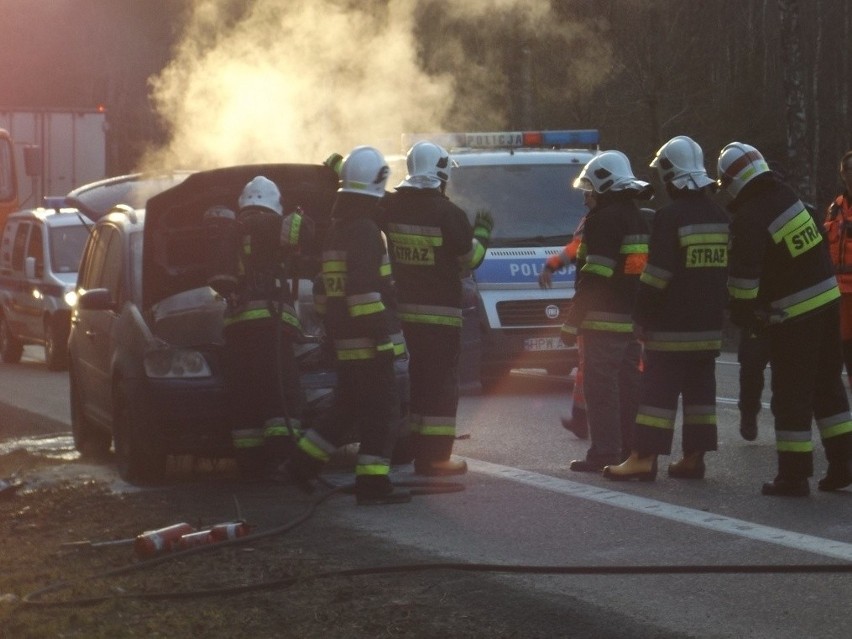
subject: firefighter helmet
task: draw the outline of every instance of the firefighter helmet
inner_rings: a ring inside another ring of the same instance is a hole
[[[343,161],[340,172],[340,187],[337,192],[353,193],[380,198],[385,195],[385,187],[389,174],[389,168],[381,152],[370,146],[357,146]]]
[[[677,136],[672,138],[659,149],[650,165],[652,168],[656,168],[663,183],[670,184],[677,189],[698,190],[715,183],[707,174],[704,164],[703,152],[700,146],[688,136]]]
[[[283,214],[280,192],[275,183],[263,176],[257,176],[247,183],[242,192],[239,198],[239,209],[243,209],[251,207],[263,208],[271,211],[279,215]]]
[[[723,148],[718,159],[718,175],[717,184],[733,198],[737,196],[743,187],[757,176],[770,172],[770,167],[762,155],[755,147],[739,142],[732,142]]]
[[[423,189],[434,189],[439,188],[449,180],[450,172],[450,161],[448,152],[440,146],[428,141],[420,141],[413,145],[409,150],[406,157],[407,173],[406,178],[397,187],[409,187]]]
[[[646,194],[651,188],[649,183],[637,179],[633,173],[629,160],[625,154],[619,151],[612,150],[603,152],[591,159],[584,167],[573,183],[574,188],[586,191],[591,191],[599,194],[631,190]]]

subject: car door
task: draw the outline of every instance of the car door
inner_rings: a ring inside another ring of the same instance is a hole
[[[5,310],[9,328],[14,336],[19,337],[24,331],[26,312],[29,305],[28,298],[31,298],[31,291],[24,275],[25,262],[28,246],[28,240],[32,224],[29,220],[22,220],[17,226],[14,236],[11,254],[11,280],[10,293]]]
[[[77,289],[78,294],[95,289],[108,289],[111,298],[116,304],[107,309],[84,309],[79,306],[75,309],[73,320],[74,341],[73,362],[85,412],[97,421],[108,424],[112,415],[110,343],[113,325],[118,316],[119,284],[123,275],[122,238],[120,230],[111,224],[102,224],[95,229],[84,254]]]
[[[30,226],[30,230],[26,245],[26,251],[24,261],[24,277],[17,302],[20,315],[21,325],[19,329],[20,336],[27,340],[36,340],[42,338],[44,333],[42,317],[44,310],[44,303],[43,299],[44,291],[43,281],[45,268],[45,229],[40,221],[34,220]],[[32,263],[33,267],[27,267],[27,261]]]

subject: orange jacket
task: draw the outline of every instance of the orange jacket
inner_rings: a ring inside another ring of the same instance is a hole
[[[845,193],[838,196],[828,208],[824,223],[830,255],[836,270],[838,283],[841,293],[848,294],[852,293],[852,204],[849,194]]]
[[[579,222],[577,227],[570,242],[564,247],[562,251],[548,257],[545,264],[548,269],[554,272],[567,265],[576,262],[578,250],[582,242],[583,232],[583,228],[585,220],[585,215]]]

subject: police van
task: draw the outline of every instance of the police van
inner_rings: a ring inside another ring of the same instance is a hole
[[[466,318],[461,377],[473,358],[483,388],[491,387],[512,369],[521,368],[545,369],[552,374],[568,374],[577,364],[576,348],[567,349],[558,335],[574,293],[575,269],[573,265],[554,273],[552,289],[541,289],[538,284],[538,277],[548,257],[561,251],[571,238],[585,212],[582,193],[571,186],[584,165],[599,151],[599,132],[595,129],[515,132],[481,132],[403,135],[404,150],[420,140],[428,140],[444,147],[450,153],[452,169],[446,192],[448,197],[469,214],[472,223],[476,211],[487,209],[495,219],[492,239],[484,261],[466,281],[475,302],[474,340],[470,335],[470,321]],[[393,178],[405,168],[395,167]]]

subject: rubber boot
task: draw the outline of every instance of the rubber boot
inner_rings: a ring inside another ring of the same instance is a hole
[[[625,461],[617,465],[608,465],[603,468],[603,477],[616,481],[628,481],[632,480],[645,481],[655,481],[657,473],[657,456],[652,454],[644,456],[640,456],[637,452],[633,451]]]
[[[405,503],[412,501],[410,491],[393,486],[388,476],[384,475],[358,475],[355,480],[355,490],[356,502],[359,506],[366,505],[379,505]]]
[[[575,406],[572,411],[570,418],[561,418],[561,423],[564,428],[575,435],[579,439],[584,440],[588,439],[589,434],[589,430],[586,410]]]
[[[704,452],[685,453],[682,459],[669,465],[668,472],[669,477],[683,479],[703,479],[705,474]]]
[[[461,475],[467,473],[467,465],[465,461],[461,459],[452,458],[440,461],[414,460],[415,474],[425,476],[437,477],[438,476],[448,476]]]
[[[810,494],[809,484],[807,479],[786,479],[778,476],[771,482],[764,483],[761,491],[762,495],[769,496],[800,497],[806,497]]]
[[[312,493],[316,490],[315,481],[323,468],[323,463],[297,448],[289,458],[268,474],[267,478],[271,481],[278,483],[294,485],[307,495]]]
[[[818,482],[818,490],[826,492],[842,489],[852,484],[852,435],[847,434],[823,440],[828,466],[826,476]]]
[[[757,414],[751,414],[741,413],[739,430],[743,439],[747,441],[754,441],[757,437],[758,432],[757,423]]]

